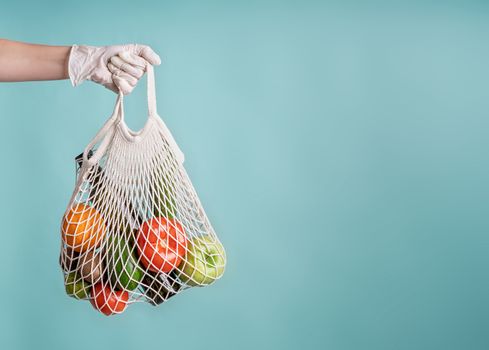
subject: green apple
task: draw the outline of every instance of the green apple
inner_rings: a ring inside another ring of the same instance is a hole
[[[91,285],[83,279],[76,273],[72,272],[65,277],[65,289],[67,294],[72,297],[78,299],[87,299],[89,295],[89,292]]]
[[[188,242],[186,255],[179,266],[177,271],[175,271],[180,280],[186,284],[192,286],[202,286],[210,284],[223,275],[226,262],[226,257],[224,249],[218,239],[210,235],[205,235],[192,238]]]

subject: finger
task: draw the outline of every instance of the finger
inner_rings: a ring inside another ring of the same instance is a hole
[[[114,76],[114,83],[123,94],[126,95],[130,94],[134,88],[135,87],[130,86],[128,82],[120,77]]]
[[[138,80],[139,79],[137,79],[131,75],[122,71],[122,70],[116,67],[111,63],[109,61],[108,66],[109,71],[114,75],[112,76],[118,76],[128,81],[128,82],[131,86],[135,86],[137,84]]]
[[[114,84],[112,79],[112,75],[109,71],[105,71],[99,70],[101,71],[95,71],[91,79],[95,82],[100,84],[109,89],[117,93],[118,93],[118,89]]]
[[[143,58],[129,51],[123,51],[118,54],[119,57],[127,63],[135,67],[145,70],[148,62]]]
[[[113,76],[113,80],[115,85],[119,88],[124,95],[127,95],[131,93],[134,88],[134,86],[131,86],[128,82],[128,81],[124,79],[119,76]]]
[[[142,78],[140,77],[144,74],[144,70],[145,69],[136,67],[126,62],[121,58],[118,56],[112,56],[110,60],[110,64],[111,63],[116,67],[122,71],[123,71],[131,75],[137,79]]]
[[[155,53],[151,47],[144,45],[136,45],[138,55],[145,59],[147,61],[152,65],[159,65],[161,64],[161,60],[159,56]]]
[[[103,86],[112,91],[116,93],[120,92],[119,91],[119,89],[115,84],[115,83],[111,82],[113,83],[103,84]]]
[[[135,67],[128,63],[127,63],[118,56],[112,56],[110,60],[110,61],[114,66],[138,79],[144,74],[144,70],[140,68]]]

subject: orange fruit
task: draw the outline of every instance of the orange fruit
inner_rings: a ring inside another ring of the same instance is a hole
[[[62,226],[62,239],[69,247],[78,252],[84,252],[99,245],[106,229],[103,218],[99,212],[94,208],[84,204],[78,204],[72,208],[64,215]]]

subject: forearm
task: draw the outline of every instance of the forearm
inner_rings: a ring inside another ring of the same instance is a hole
[[[44,80],[56,80],[68,78],[68,60],[71,47],[67,46],[55,46],[32,44],[23,43],[2,39],[0,39],[0,82],[6,82]]]

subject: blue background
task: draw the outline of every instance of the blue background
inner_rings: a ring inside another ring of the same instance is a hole
[[[0,338],[4,349],[321,349],[489,349],[489,323],[489,185],[489,3],[485,1],[248,1],[61,2],[19,1],[1,4],[0,36],[14,40],[59,45],[81,44],[102,45],[137,42],[151,45],[163,58],[164,64],[156,70],[159,110],[185,153],[187,169],[228,254],[228,268],[224,278],[211,287],[187,291],[157,309],[147,304],[132,305],[122,316],[107,318],[94,311],[89,304],[66,297],[58,264],[59,222],[74,186],[74,159],[111,113],[116,95],[90,82],[72,89],[68,81],[0,84],[1,151],[0,192],[1,241],[0,246]],[[126,119],[135,129],[143,125],[146,112],[144,83],[126,101]]]

